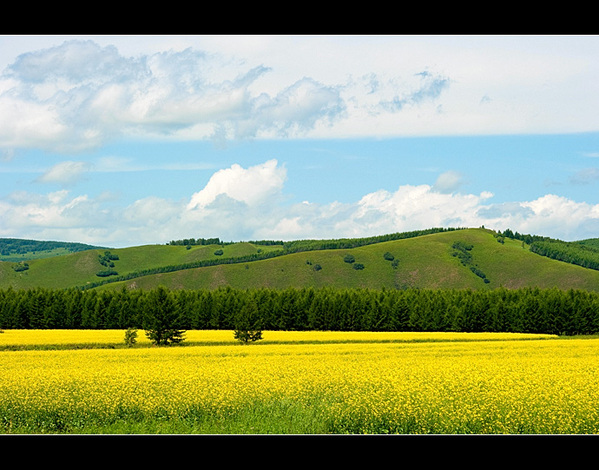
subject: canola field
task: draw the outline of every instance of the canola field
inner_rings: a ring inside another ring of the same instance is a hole
[[[245,345],[234,340],[232,331],[186,331],[186,341],[180,346],[153,347],[140,330],[136,346],[128,348],[124,344],[124,330],[6,330],[0,334],[0,433],[104,433],[369,434],[395,433],[404,434],[594,434],[599,432],[599,338],[563,338],[547,335],[460,333],[263,332],[263,341]]]

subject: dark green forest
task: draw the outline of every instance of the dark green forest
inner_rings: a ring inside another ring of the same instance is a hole
[[[261,328],[265,330],[402,331],[513,332],[567,335],[599,334],[599,293],[577,290],[525,288],[512,290],[501,288],[487,291],[469,290],[434,290],[420,289],[394,290],[307,288],[236,290],[227,286],[214,290],[173,290],[167,292],[176,307],[178,321],[175,327],[183,329],[234,329],[236,315],[249,301],[257,306]],[[136,290],[99,291],[74,289],[52,290],[39,288],[30,290],[0,290],[0,328],[50,329],[55,328],[79,329],[141,328],[152,291]]]

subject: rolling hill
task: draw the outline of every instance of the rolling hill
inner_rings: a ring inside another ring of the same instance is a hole
[[[279,244],[262,244],[258,242],[242,242],[220,245],[148,245],[117,249],[93,248],[62,255],[28,260],[27,267],[15,262],[0,261],[0,288],[28,289],[37,287],[58,288],[79,287],[101,289],[137,288],[148,289],[161,285],[173,289],[217,288],[225,285],[240,289],[266,287],[272,288],[303,287],[354,287],[395,289],[414,288],[460,288],[479,289],[535,287],[546,288],[555,287],[566,289],[572,288],[599,291],[599,271],[532,253],[524,242],[509,238],[499,240],[495,232],[482,228],[436,232],[385,241],[373,241],[362,246],[322,249],[291,252]],[[348,255],[353,256],[353,262],[349,262]]]
[[[80,243],[51,241],[43,241],[23,239],[7,238],[0,238],[0,261],[4,261],[21,262],[36,259],[52,257],[91,249],[102,248],[100,247]]]

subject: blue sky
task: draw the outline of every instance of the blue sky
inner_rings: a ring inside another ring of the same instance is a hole
[[[165,242],[179,238],[219,237],[224,240],[334,238],[374,235],[443,226],[506,229],[570,240],[599,237],[599,36],[336,36],[0,36],[0,236],[83,242],[116,247]]]

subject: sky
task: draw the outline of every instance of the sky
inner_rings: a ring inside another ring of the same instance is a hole
[[[599,36],[591,35],[128,35],[116,36],[0,35],[0,237],[78,242],[117,248],[201,237],[233,241],[363,237],[438,227],[481,227],[573,240],[599,238]]]

